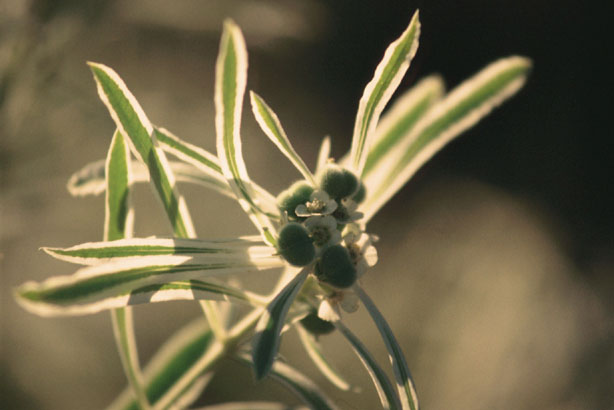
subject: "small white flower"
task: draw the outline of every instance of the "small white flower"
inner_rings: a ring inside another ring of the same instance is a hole
[[[334,215],[340,223],[348,223],[356,221],[362,218],[365,215],[361,212],[356,211],[358,204],[351,199],[347,198],[341,200],[341,204],[334,213]]]
[[[307,219],[304,224],[313,240],[315,245],[319,247],[326,247],[340,243],[342,238],[341,234],[337,228],[337,222],[335,218],[329,215],[324,216],[312,216]]]
[[[296,215],[300,217],[307,217],[319,215],[322,216],[332,214],[337,209],[338,205],[334,199],[331,199],[327,193],[321,190],[315,190],[311,195],[309,201],[304,204],[298,205],[295,210]]]
[[[353,313],[359,308],[359,297],[351,290],[337,290],[333,295],[322,300],[318,309],[318,315],[321,319],[333,322],[336,321],[341,320],[341,310],[342,310],[348,313]]]

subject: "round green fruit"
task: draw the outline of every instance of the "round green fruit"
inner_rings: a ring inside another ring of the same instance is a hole
[[[280,254],[289,264],[296,266],[305,266],[312,262],[315,257],[316,251],[308,232],[301,224],[292,222],[285,225],[280,231],[277,243]]]
[[[353,194],[358,189],[358,180],[349,170],[336,166],[329,166],[322,174],[319,181],[321,189],[325,191],[329,196],[335,199],[339,199],[347,197]]]
[[[335,330],[335,326],[330,322],[319,318],[316,312],[312,312],[303,318],[300,322],[303,327],[310,333],[314,335],[322,335],[331,333]]]
[[[314,190],[312,186],[305,181],[297,181],[284,191],[277,197],[277,204],[281,211],[285,211],[290,219],[301,219],[296,215],[295,210],[298,205],[303,204],[310,200],[310,197]]]
[[[347,248],[341,245],[333,245],[325,250],[317,264],[316,263],[315,274],[320,280],[337,288],[347,288],[353,285],[357,278],[357,272]]]
[[[365,186],[361,181],[357,190],[354,194],[352,198],[352,200],[359,204],[363,202],[366,196],[366,188]]]

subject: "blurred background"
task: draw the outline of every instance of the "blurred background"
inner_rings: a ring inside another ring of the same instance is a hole
[[[420,7],[422,31],[419,51],[400,89],[405,90],[426,74],[441,73],[450,88],[496,58],[519,53],[533,58],[535,68],[522,92],[431,160],[373,221],[369,230],[379,235],[380,262],[364,279],[364,285],[396,331],[411,367],[424,409],[614,409],[614,236],[611,129],[605,122],[612,106],[605,88],[605,15],[588,2],[502,1],[214,0],[150,1],[0,0],[0,407],[8,409],[93,409],[106,407],[126,384],[115,348],[108,314],[71,318],[44,319],[25,312],[12,300],[11,289],[23,282],[74,272],[74,266],[53,260],[37,250],[41,246],[65,246],[102,239],[103,197],[72,198],[64,188],[70,175],[85,164],[104,157],[114,128],[84,61],[92,60],[112,66],[123,78],[152,120],[187,140],[214,152],[213,93],[214,64],[223,18],[232,16],[243,29],[249,50],[249,88],[259,92],[277,112],[298,152],[312,165],[322,136],[332,135],[334,156],[340,157],[349,147],[357,101],[387,45],[405,28],[414,10]],[[294,334],[287,335],[281,349],[285,357],[319,383],[346,409],[380,408],[373,386],[344,342],[337,334],[321,339],[337,366],[363,393],[342,393],[327,385],[307,359]],[[200,237],[228,237],[255,232],[240,209],[229,200],[195,187],[184,187]],[[245,113],[243,135],[246,160],[251,177],[276,194],[299,176]],[[177,302],[135,308],[141,362],[146,362],[171,333],[200,312],[195,303]],[[198,404],[230,400],[273,399],[296,403],[286,390],[273,383],[256,384],[248,370],[226,362]],[[170,234],[162,212],[148,186],[136,188],[136,235]],[[384,365],[388,356],[363,308],[348,320]]]

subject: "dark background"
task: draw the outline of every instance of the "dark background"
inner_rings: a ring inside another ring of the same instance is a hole
[[[321,136],[333,135],[333,153],[339,157],[347,149],[358,100],[385,48],[406,26],[414,10],[419,7],[422,26],[419,51],[399,89],[406,89],[426,74],[441,73],[450,89],[494,59],[514,54],[530,56],[535,66],[523,91],[432,159],[373,221],[373,230],[394,239],[381,245],[382,260],[412,247],[411,232],[435,232],[430,239],[435,248],[452,235],[449,225],[465,223],[459,242],[480,231],[480,222],[499,238],[512,237],[524,221],[540,234],[561,263],[546,264],[553,273],[539,282],[540,289],[564,287],[538,329],[553,317],[573,316],[569,347],[553,360],[564,365],[567,377],[553,387],[520,392],[523,383],[510,382],[510,389],[491,398],[477,388],[467,397],[483,397],[482,402],[464,401],[460,392],[441,402],[434,397],[467,381],[434,377],[424,364],[417,363],[418,385],[425,389],[425,408],[440,408],[454,402],[457,408],[533,408],[612,409],[614,377],[613,315],[614,233],[612,175],[612,128],[605,123],[612,106],[605,60],[611,54],[606,35],[607,13],[589,2],[505,1],[222,1],[207,2],[39,1],[24,2],[1,0],[0,59],[0,157],[2,284],[2,372],[0,396],[9,398],[10,408],[67,408],[63,398],[40,392],[37,382],[70,394],[71,387],[53,382],[54,372],[71,372],[52,363],[23,367],[19,357],[31,348],[40,355],[55,354],[29,345],[31,339],[45,336],[32,329],[73,328],[69,319],[47,321],[24,314],[11,300],[10,289],[24,281],[66,272],[66,265],[49,265],[44,255],[33,256],[38,246],[50,244],[62,246],[98,239],[102,220],[101,199],[71,200],[63,189],[64,181],[79,167],[104,155],[112,129],[83,61],[102,61],[118,71],[154,120],[213,152],[212,71],[223,17],[233,17],[245,32],[250,58],[249,88],[255,89],[276,109],[292,140],[312,164]],[[257,150],[263,138],[245,146],[253,173],[275,193],[293,179],[260,169],[283,159]],[[116,358],[99,372],[92,369],[83,384],[94,384],[97,377],[115,382],[93,399],[95,409],[107,403],[124,383]],[[423,325],[401,325],[407,331],[406,355],[417,351],[438,356],[419,335]],[[423,302],[411,318],[426,323],[437,302]],[[538,377],[557,378],[556,370],[545,376],[530,367],[517,374],[531,386]],[[508,224],[490,223],[488,209],[521,209],[520,214],[501,212]],[[512,260],[543,257],[542,248],[528,244],[526,253],[513,254]],[[106,347],[85,344],[81,352],[98,349],[113,355],[110,327],[106,327]],[[428,289],[437,271],[410,285]],[[424,296],[425,300],[445,297],[449,282],[443,281],[436,296]],[[141,234],[157,234],[157,227],[142,223]],[[562,340],[543,339],[544,353]],[[525,299],[510,298],[509,310],[520,304],[527,308]],[[345,398],[347,406],[360,408],[360,400]],[[423,216],[420,206],[439,210]],[[498,357],[517,357],[504,348]],[[228,233],[212,225],[208,233]],[[537,293],[529,301],[542,301],[545,295]],[[435,223],[420,228],[430,215]],[[42,264],[50,270],[30,273]],[[75,326],[82,326],[89,318],[78,318]],[[516,404],[506,400],[524,394]],[[75,383],[75,378],[60,376],[67,383]],[[56,343],[72,343],[57,335]],[[290,22],[277,31],[279,21]],[[401,231],[407,226],[409,239]],[[488,322],[480,330],[489,332]]]

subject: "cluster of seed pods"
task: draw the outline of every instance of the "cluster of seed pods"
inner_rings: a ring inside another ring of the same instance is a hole
[[[277,197],[277,203],[282,213],[287,216],[287,221],[280,230],[278,240],[278,252],[289,264],[301,267],[313,264],[313,272],[318,280],[339,289],[349,288],[354,284],[358,276],[357,266],[362,257],[359,246],[347,240],[342,241],[342,234],[348,225],[352,225],[355,231],[360,228],[355,222],[363,215],[355,211],[358,204],[365,199],[365,187],[352,172],[336,165],[330,164],[317,178],[317,188],[304,181],[297,181]]]

